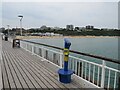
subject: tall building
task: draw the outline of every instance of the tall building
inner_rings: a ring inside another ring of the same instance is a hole
[[[73,30],[74,28],[74,26],[72,25],[66,25],[66,30]]]
[[[88,25],[87,27],[86,25],[86,29],[94,29],[94,26],[92,26]]]
[[[5,28],[3,26],[1,29],[0,27],[0,32],[5,31]]]

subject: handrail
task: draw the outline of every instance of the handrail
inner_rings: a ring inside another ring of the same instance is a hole
[[[91,57],[104,60],[107,61],[113,62],[119,64],[120,64],[120,61],[116,60],[118,59],[113,59],[101,56],[89,54],[88,53],[84,53],[72,50],[69,51],[77,54],[81,54],[82,55]]]
[[[72,50],[70,50],[70,52],[82,55],[91,57],[103,60],[115,63],[120,64],[120,61],[116,59],[113,59],[101,56],[90,54],[76,51]],[[19,39],[22,41],[23,41],[31,43],[45,46],[57,49],[61,50],[65,50],[62,48],[54,46],[41,43],[34,42],[32,41],[25,40]]]

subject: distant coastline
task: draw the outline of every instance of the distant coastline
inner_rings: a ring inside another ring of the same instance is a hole
[[[36,39],[49,38],[120,38],[120,36],[16,36],[17,39]]]

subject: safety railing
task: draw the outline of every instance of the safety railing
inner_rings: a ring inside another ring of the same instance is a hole
[[[99,56],[93,55],[88,54],[71,50],[70,51],[70,52],[75,54],[87,56],[92,57],[97,59],[101,59],[102,63],[100,63],[102,64],[93,62],[83,59],[82,59],[76,56],[70,55],[69,58],[69,62],[68,60],[69,66],[68,64],[69,68],[69,69],[73,70],[76,75],[102,88],[106,88],[108,90],[114,89],[112,90],[114,90],[119,87],[120,83],[119,79],[120,79],[119,77],[120,71],[119,69],[116,69],[106,66],[106,61],[108,61],[116,64],[113,65],[120,65],[120,62],[117,60],[115,60]],[[22,40],[20,42],[21,47],[27,51],[31,52],[31,53],[43,58],[43,60],[48,60],[56,65],[60,66],[58,67],[63,67],[63,48],[58,47],[44,44],[34,42],[30,41]]]

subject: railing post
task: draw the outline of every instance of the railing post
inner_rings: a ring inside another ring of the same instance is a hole
[[[42,46],[42,56],[44,59],[44,48]]]
[[[46,49],[45,54],[45,58],[48,59],[48,51]]]
[[[64,53],[62,52],[64,51],[60,50],[60,59],[59,64],[62,69],[62,66],[63,62],[62,64],[63,56],[61,53]]]
[[[42,58],[42,49],[39,45],[39,54]]]
[[[118,73],[118,90],[120,90],[120,75]]]
[[[101,82],[101,88],[104,88],[105,74],[105,67],[106,65],[104,59],[102,62],[102,69]]]
[[[32,55],[34,55],[34,45],[32,45]]]
[[[27,43],[25,41],[25,49],[27,52]]]
[[[82,78],[82,63],[81,61],[79,65],[80,69],[80,75]]]

